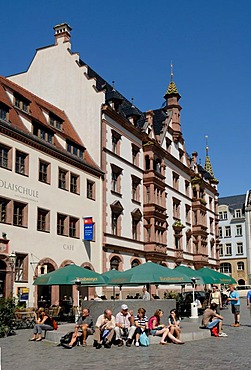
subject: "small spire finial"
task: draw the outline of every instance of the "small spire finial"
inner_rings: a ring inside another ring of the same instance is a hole
[[[209,147],[208,146],[208,135],[205,135],[206,143],[206,156],[208,156]]]
[[[173,80],[173,74],[174,76],[173,71],[173,64],[171,60],[170,67],[170,78],[172,82]]]
[[[115,81],[113,79],[112,84],[112,89],[115,90]]]
[[[134,107],[134,98],[132,96],[131,101],[132,107]]]

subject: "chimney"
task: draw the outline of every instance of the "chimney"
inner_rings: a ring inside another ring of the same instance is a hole
[[[53,27],[53,28],[55,31],[54,35],[55,37],[55,45],[58,45],[58,43],[67,42],[69,42],[71,37],[70,31],[73,29],[66,23],[62,23]]]

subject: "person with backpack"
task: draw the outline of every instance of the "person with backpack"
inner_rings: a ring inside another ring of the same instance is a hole
[[[93,320],[91,316],[90,317],[90,312],[88,308],[83,308],[82,313],[82,315],[78,320],[75,327],[71,340],[68,344],[62,344],[63,347],[70,349],[74,346],[78,338],[82,335],[83,337],[83,347],[86,347],[86,344],[87,336],[92,334],[94,333]]]
[[[212,303],[210,307],[205,309],[202,320],[202,327],[206,328],[211,330],[211,334],[212,333],[213,328],[217,327],[218,328],[218,332],[217,335],[213,334],[215,336],[223,337],[227,337],[227,334],[223,332],[222,331],[222,325],[223,317],[220,315],[216,313],[217,304],[216,303]]]

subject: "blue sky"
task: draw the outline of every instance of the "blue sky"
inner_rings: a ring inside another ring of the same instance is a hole
[[[134,98],[134,103],[142,110],[160,108],[170,79],[170,60],[174,65],[174,80],[181,95],[180,103],[183,108],[181,114],[181,122],[187,150],[189,154],[196,150],[203,165],[205,160],[206,135],[208,135],[209,152],[215,176],[220,181],[219,188],[220,196],[243,194],[251,187],[251,172],[247,163],[251,162],[250,137],[250,97],[251,75],[250,71],[251,51],[251,25],[250,21],[251,1],[247,0],[123,0],[72,0],[71,2],[63,0],[21,1],[15,0],[1,3],[1,13],[5,15],[1,20],[1,45],[0,74],[6,76],[24,71],[28,68],[37,48],[54,44],[53,26],[66,21],[72,28],[72,50],[80,53],[80,57],[110,83],[114,80],[116,88],[129,99]]]

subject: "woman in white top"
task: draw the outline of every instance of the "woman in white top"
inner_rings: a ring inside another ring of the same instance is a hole
[[[217,305],[216,310],[217,314],[220,314],[220,310],[222,307],[222,303],[221,294],[218,290],[218,288],[217,286],[213,286],[212,288],[212,292],[210,293],[209,302],[210,306],[213,302],[214,303]]]

